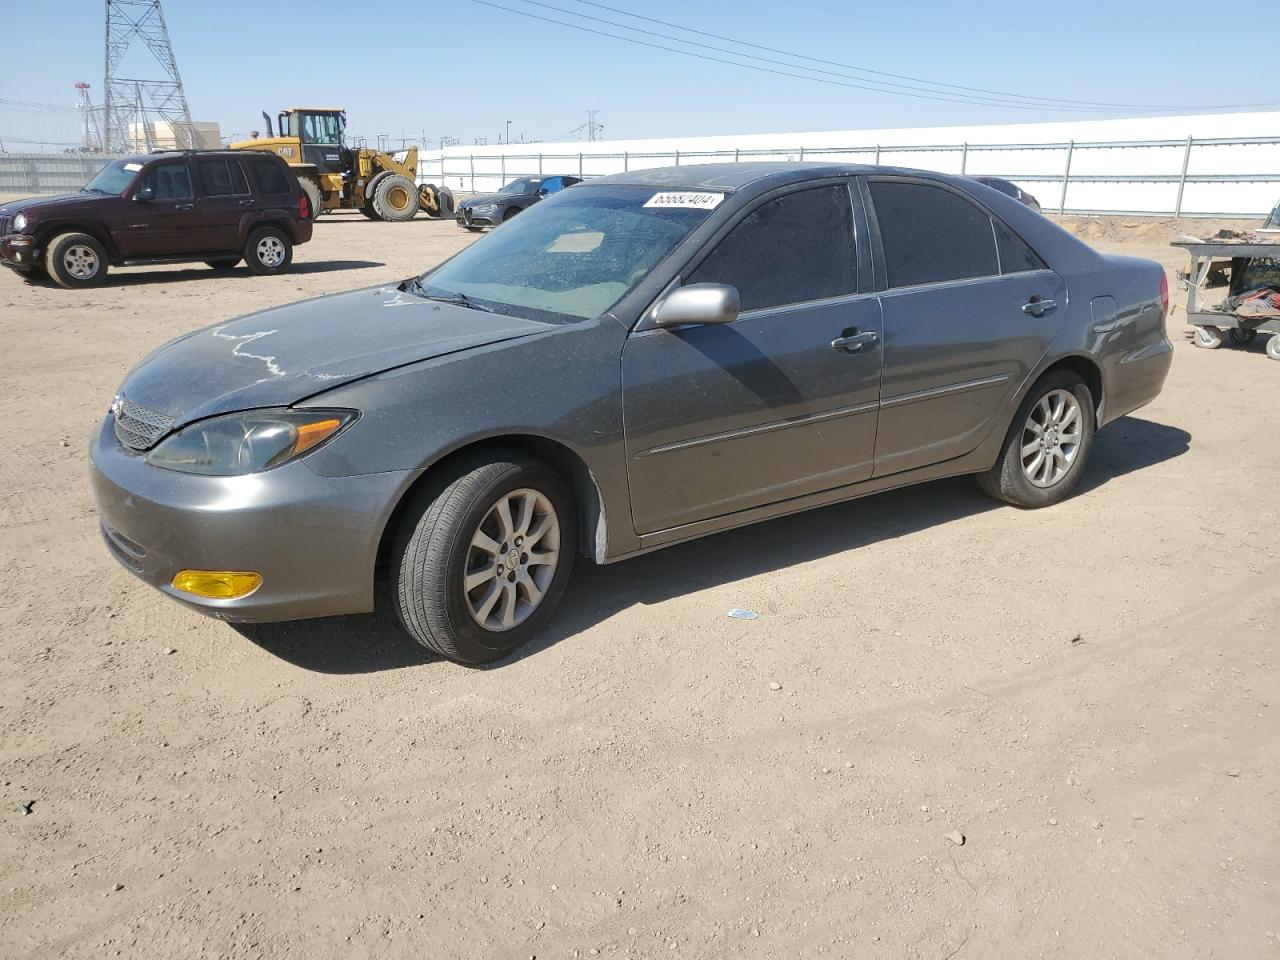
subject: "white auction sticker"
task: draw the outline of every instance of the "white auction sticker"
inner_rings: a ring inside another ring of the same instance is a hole
[[[645,203],[644,207],[666,208],[713,209],[724,199],[724,194],[716,192],[698,192],[676,191],[674,192],[661,192],[654,195]]]
[[[137,163],[130,162],[124,165],[124,169],[131,172],[136,172],[142,170],[142,165]]]

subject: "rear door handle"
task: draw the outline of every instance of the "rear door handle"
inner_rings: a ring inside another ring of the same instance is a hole
[[[178,203],[180,204],[175,204],[174,209],[183,211],[190,210],[194,209],[195,204],[191,203]]]
[[[242,207],[252,207],[256,205],[256,201],[252,199],[246,199],[238,201],[238,205]]]
[[[1035,317],[1043,316],[1047,312],[1056,308],[1057,304],[1054,300],[1047,299],[1043,299],[1033,296],[1030,301],[1021,306],[1023,312]]]
[[[870,331],[858,333],[854,333],[834,339],[830,344],[831,348],[850,353],[860,352],[864,346],[876,343],[879,338],[877,333]]]

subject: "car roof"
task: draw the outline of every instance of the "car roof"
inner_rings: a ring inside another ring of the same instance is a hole
[[[603,184],[653,186],[690,189],[735,191],[766,180],[773,186],[832,176],[849,176],[858,174],[891,173],[941,179],[945,177],[934,172],[878,165],[788,161],[775,162],[761,161],[746,161],[674,166],[646,169],[594,178],[584,182],[586,186]]]
[[[206,157],[224,157],[240,159],[244,159],[247,153],[277,158],[276,154],[268,150],[248,150],[210,149],[208,150],[159,150],[149,153],[135,155],[126,159],[132,162],[148,163],[157,160],[181,158],[185,156]]]

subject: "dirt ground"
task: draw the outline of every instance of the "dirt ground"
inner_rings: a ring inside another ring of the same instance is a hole
[[[86,477],[86,440],[129,366],[178,333],[258,308],[410,275],[471,240],[450,222],[377,223],[339,215],[321,222],[292,274],[275,279],[189,267],[115,271],[106,287],[83,295],[0,277],[0,934],[3,958],[636,958],[1247,958],[1280,956],[1280,633],[1279,364],[1251,349],[1195,350],[1173,316],[1174,370],[1160,400],[1100,433],[1080,492],[1057,508],[1027,513],[987,500],[970,479],[940,482],[779,520],[604,568],[579,565],[556,623],[530,650],[482,671],[431,660],[373,616],[238,631],[180,608],[126,573],[101,545]],[[1183,264],[1160,231],[1111,228],[1101,247]],[[750,623],[726,617],[734,606],[759,611]]]

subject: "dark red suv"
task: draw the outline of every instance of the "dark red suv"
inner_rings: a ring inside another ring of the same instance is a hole
[[[231,269],[243,259],[254,273],[269,275],[289,270],[293,246],[312,239],[309,201],[287,163],[274,154],[237,151],[188,151],[159,153],[109,162],[79,193],[18,201],[0,206],[0,263],[21,272],[44,271],[62,287],[77,288],[101,284],[109,266],[201,261],[216,269]]]

